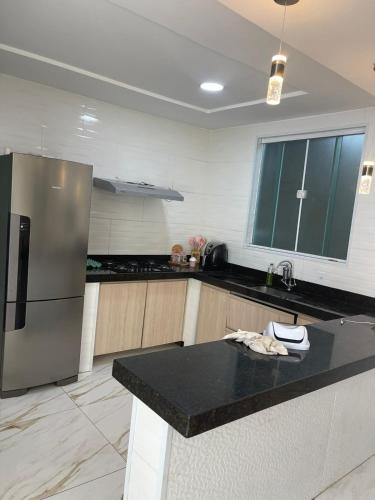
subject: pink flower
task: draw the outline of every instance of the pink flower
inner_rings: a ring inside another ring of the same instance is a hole
[[[188,241],[190,246],[192,249],[193,250],[200,250],[203,248],[207,241],[202,235],[197,235],[199,236],[191,237],[190,237]]]

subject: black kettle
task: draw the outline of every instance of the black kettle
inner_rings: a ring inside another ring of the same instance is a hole
[[[204,270],[219,269],[223,269],[228,261],[228,250],[226,244],[221,242],[213,241],[206,244],[202,260],[202,267]]]

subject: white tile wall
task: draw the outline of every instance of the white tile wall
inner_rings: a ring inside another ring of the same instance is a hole
[[[255,164],[257,138],[267,135],[280,135],[366,125],[369,130],[365,158],[375,159],[375,108],[210,131],[144,114],[38,84],[0,74],[0,153],[6,146],[15,151],[46,155],[94,164],[94,175],[144,181],[173,187],[181,191],[185,197],[184,203],[116,196],[97,190],[93,191],[89,246],[89,253],[168,253],[172,244],[179,242],[187,246],[187,237],[201,232],[209,239],[216,238],[227,242],[231,262],[262,269],[288,255],[284,253],[245,248],[244,243]],[[375,296],[375,187],[370,196],[359,196],[356,208],[348,261],[344,264],[293,255],[297,278]],[[80,114],[89,111],[97,115],[100,121],[86,127],[85,135],[91,138],[82,138]],[[46,125],[42,142],[41,137],[42,125]]]
[[[171,427],[147,406],[134,396],[133,399],[132,414],[127,466],[124,493],[124,500],[160,500],[165,498],[165,493],[170,445]]]
[[[118,253],[122,254],[143,253],[168,253],[173,243],[187,244],[187,238],[200,232],[202,227],[201,213],[206,203],[204,184],[207,157],[208,131],[187,125],[132,111],[38,84],[0,74],[0,153],[7,146],[14,151],[38,154],[93,164],[95,176],[118,177],[133,181],[141,180],[156,184],[175,187],[185,195],[185,203],[117,196],[94,189],[92,203],[89,245],[89,253]],[[84,126],[79,116],[83,112],[92,112],[99,118],[99,122]],[[42,140],[42,125],[46,126]],[[84,133],[77,128],[86,128]],[[83,134],[90,138],[77,137]]]
[[[196,340],[196,333],[199,310],[200,297],[201,291],[201,287],[202,283],[195,279],[189,279],[188,282],[187,292],[185,306],[185,310],[183,330],[183,338],[184,346],[194,345]]]
[[[373,423],[375,419],[375,412],[373,386],[369,381],[374,374],[375,370],[371,370],[348,379],[337,385],[337,389],[330,436],[327,446],[327,459],[323,479],[325,485],[329,485],[355,468],[367,458],[373,455],[375,451],[375,434],[373,430]],[[347,411],[348,407],[348,394],[350,398],[350,412]],[[360,437],[367,436],[366,440]]]
[[[285,252],[278,252],[246,248],[244,244],[256,158],[257,138],[264,136],[273,136],[363,126],[368,126],[368,131],[364,158],[375,160],[375,107],[354,111],[275,122],[210,131],[209,148],[209,166],[205,174],[211,179],[217,173],[219,178],[215,181],[215,188],[221,199],[221,208],[216,211],[214,202],[210,205],[207,223],[212,230],[211,236],[225,239],[229,246],[229,257],[231,262],[265,270],[270,262],[276,263],[286,257],[291,257],[295,264],[297,278],[369,295],[375,296],[375,185],[370,196],[358,196],[347,263],[339,263],[318,259],[292,255]]]
[[[92,371],[95,345],[96,322],[99,296],[100,283],[86,283],[85,288],[84,306],[83,315],[81,347],[79,373]]]

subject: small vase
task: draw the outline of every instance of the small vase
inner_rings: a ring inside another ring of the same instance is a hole
[[[191,256],[195,258],[196,259],[196,263],[199,264],[201,255],[200,250],[196,250],[192,249],[191,252]]]

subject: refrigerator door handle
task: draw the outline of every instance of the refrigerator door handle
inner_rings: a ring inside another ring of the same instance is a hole
[[[31,222],[29,217],[16,214],[11,214],[10,221],[10,233],[9,250],[7,300],[9,302],[27,302],[28,269],[30,238],[30,230]]]
[[[10,332],[22,329],[26,326],[26,302],[15,302],[6,304],[5,321],[5,332]]]
[[[19,227],[19,242],[18,265],[17,288],[17,302],[26,302],[27,300],[28,269],[29,259],[30,233],[30,218],[26,216],[20,216]]]

